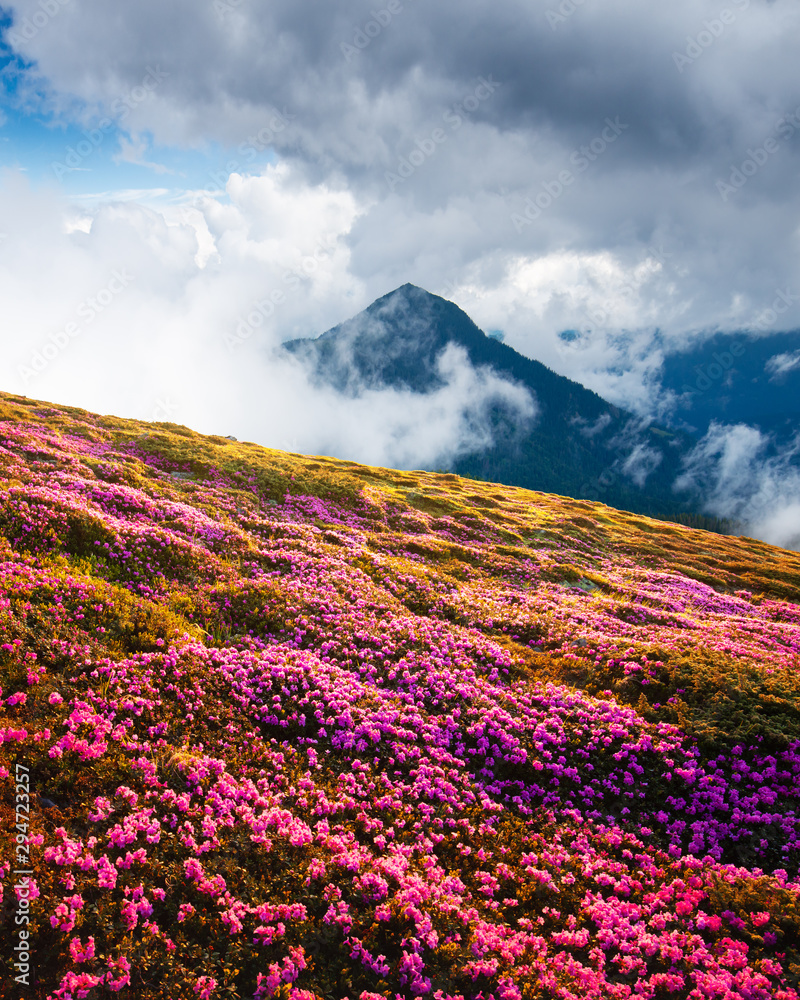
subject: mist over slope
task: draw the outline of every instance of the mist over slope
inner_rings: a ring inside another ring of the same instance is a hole
[[[766,334],[716,334],[697,346],[666,356],[659,377],[660,394],[673,396],[670,424],[702,435],[700,443],[686,462],[680,483],[703,496],[706,510],[747,525],[750,533],[790,548],[800,549],[800,331]]]
[[[8,984],[30,964],[29,986],[60,1000],[93,1000],[109,991],[143,1000],[170,997],[411,998],[513,1000],[726,995],[797,1000],[800,995],[800,556],[753,540],[720,536],[561,497],[427,472],[406,472],[278,452],[170,424],[145,424],[2,394],[0,401],[0,746],[0,875],[5,915],[24,914],[1,939],[0,973]],[[31,806],[18,827],[15,791]],[[18,926],[31,961],[20,963]]]

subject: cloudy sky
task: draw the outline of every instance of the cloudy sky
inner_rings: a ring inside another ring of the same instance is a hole
[[[343,424],[341,451],[374,461],[398,458],[381,440],[419,433],[447,411],[447,400],[390,400],[377,412],[368,447],[356,445],[363,418],[319,393],[311,405],[302,373],[267,361],[269,347],[292,337],[317,335],[408,280],[453,299],[485,330],[500,330],[511,346],[643,413],[654,403],[648,379],[667,352],[717,330],[800,328],[800,73],[800,9],[794,0],[681,0],[659,5],[620,0],[428,0],[324,0],[177,0],[111,4],[98,0],[19,0],[1,8],[3,106],[0,133],[0,292],[3,310],[2,388],[120,414],[176,420],[206,431],[240,434],[270,445],[312,451],[320,420]],[[475,391],[475,377],[457,371],[450,383],[454,394]]]

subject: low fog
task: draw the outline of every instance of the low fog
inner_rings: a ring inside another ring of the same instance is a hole
[[[352,202],[327,188],[293,191],[281,170],[274,170],[250,199],[247,219],[239,207],[206,199],[180,211],[168,222],[162,214],[133,203],[108,204],[92,215],[72,219],[54,195],[47,204],[19,178],[2,205],[8,234],[0,249],[0,294],[5,306],[4,327],[15,332],[13,348],[3,352],[1,381],[7,391],[117,415],[182,423],[206,433],[229,434],[271,447],[400,468],[445,467],[458,455],[492,445],[488,408],[500,402],[527,428],[537,409],[529,393],[486,370],[473,368],[463,350],[452,346],[437,360],[441,386],[432,393],[353,387],[347,396],[311,382],[303,366],[279,347],[289,337],[315,336],[356,308],[346,303],[361,293],[347,270],[349,252],[342,239],[353,217]],[[213,252],[203,261],[196,229],[201,221],[213,240]]]
[[[690,455],[683,474],[676,483],[677,491],[687,490],[704,498],[706,512],[741,523],[745,533],[780,546],[800,550],[800,433],[792,444],[777,455],[770,455],[770,438],[758,429],[743,424],[727,425],[712,423],[710,429]]]

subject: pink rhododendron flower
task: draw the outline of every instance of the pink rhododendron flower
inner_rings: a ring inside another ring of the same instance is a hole
[[[199,978],[193,988],[195,993],[198,994],[199,1000],[208,1000],[216,989],[217,985],[217,980],[212,977],[203,976]]]
[[[77,963],[81,963],[91,960],[95,954],[95,944],[94,937],[89,936],[85,945],[82,944],[79,938],[73,938],[70,942],[70,953],[73,959]]]

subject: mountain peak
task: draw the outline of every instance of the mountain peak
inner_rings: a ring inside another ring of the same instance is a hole
[[[471,355],[482,351],[482,343],[490,340],[459,306],[412,283],[405,283],[376,300],[360,313],[312,340],[295,340],[283,346],[308,363],[317,380],[330,383],[341,391],[393,387],[425,392],[441,387],[442,383],[438,371],[438,358],[451,342],[459,345]]]
[[[450,308],[466,315],[457,305],[413,283],[407,282],[400,286],[380,297],[363,311],[369,313],[380,310],[383,305],[393,304],[398,300],[413,302],[415,306],[420,306],[426,302],[432,304],[437,302],[444,303]]]
[[[603,500],[613,506],[676,518],[688,507],[671,489],[678,475],[681,457],[695,441],[663,428],[642,428],[641,422],[578,383],[560,375],[484,333],[458,305],[407,282],[373,302],[365,310],[313,340],[297,340],[284,346],[305,364],[312,380],[355,398],[368,391],[393,390],[427,394],[445,389],[454,376],[439,363],[452,344],[459,348],[457,365],[511,384],[515,390],[527,390],[539,413],[537,425],[527,428],[499,401],[491,406],[489,444],[482,451],[458,456],[452,468],[459,473],[563,495]],[[449,402],[469,412],[478,403],[470,396]]]

